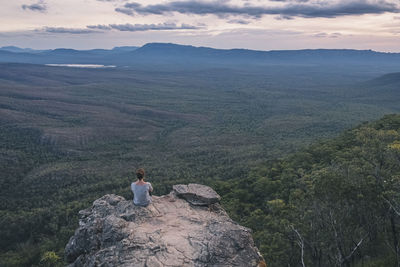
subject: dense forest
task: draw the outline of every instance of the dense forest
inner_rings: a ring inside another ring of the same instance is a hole
[[[381,70],[370,68],[341,69],[317,66],[271,66],[267,68],[176,70],[101,69],[97,70],[63,68],[21,64],[0,64],[0,266],[62,266],[65,245],[78,224],[78,211],[87,207],[96,199],[108,193],[115,193],[131,199],[129,188],[135,168],[144,167],[157,195],[168,193],[173,184],[195,182],[210,185],[223,196],[222,203],[232,218],[253,230],[257,244],[270,266],[371,266],[394,265],[399,262],[399,206],[397,179],[399,175],[399,116],[390,115],[376,122],[359,126],[353,130],[346,130],[364,121],[371,121],[386,114],[399,112],[398,99],[399,73],[381,77]],[[344,131],[341,136],[331,139]]]
[[[272,161],[251,171],[243,180],[219,181],[213,185],[223,196],[223,204],[234,219],[254,230],[254,238],[270,266],[398,266],[400,262],[399,246],[400,230],[400,115],[388,115],[379,120],[369,124],[364,124],[343,134],[337,138],[315,144],[299,152],[277,161]]]
[[[400,214],[400,115],[388,115],[381,119],[372,123],[362,125],[346,132],[337,138],[315,144],[280,160],[274,160],[254,168],[239,179],[220,181],[206,178],[203,182],[215,188],[222,196],[222,203],[232,218],[253,230],[256,243],[260,249],[270,266],[298,266],[300,262],[305,266],[394,266],[399,264]],[[98,183],[94,186],[82,185],[81,180],[68,179],[69,188],[52,195],[55,177],[49,177],[47,188],[42,184],[39,189],[24,190],[23,185],[13,192],[14,196],[5,196],[4,200],[10,199],[14,201],[2,201],[2,208],[17,209],[23,205],[27,208],[16,212],[12,216],[2,211],[1,224],[7,223],[6,228],[2,228],[2,249],[7,249],[10,243],[24,240],[28,235],[30,240],[18,245],[18,253],[10,252],[2,254],[2,265],[17,266],[32,264],[37,258],[42,260],[36,264],[44,267],[48,263],[62,265],[63,248],[76,225],[78,210],[89,206],[91,201],[100,192],[109,192],[109,188],[120,187],[119,192],[129,197],[129,193],[126,189],[129,179],[111,179],[113,181]],[[35,143],[35,133],[10,133],[2,132],[2,139],[7,134],[22,138],[18,142],[26,148],[24,159],[33,157],[28,153],[34,153],[42,158],[57,157],[51,149],[44,147],[41,151],[37,151],[30,145]],[[159,182],[155,184],[159,192],[168,190],[168,185]],[[8,178],[8,183],[2,183],[2,189],[14,186],[12,180]],[[19,203],[14,200],[28,198],[30,203]],[[24,162],[26,168],[38,161]],[[187,182],[183,179],[169,183]],[[36,204],[44,208],[33,208]],[[85,201],[77,201],[77,196]],[[5,148],[8,143],[1,143]],[[90,177],[82,175],[81,179]],[[37,241],[42,245],[36,247]],[[51,203],[57,200],[57,204]]]

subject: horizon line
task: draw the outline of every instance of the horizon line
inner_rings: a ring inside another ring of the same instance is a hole
[[[245,48],[219,48],[208,46],[198,46],[190,44],[184,44],[168,42],[150,42],[142,45],[118,45],[111,48],[103,48],[95,47],[87,49],[81,49],[66,47],[45,48],[41,49],[39,48],[25,47],[21,47],[17,45],[11,45],[13,44],[6,45],[2,45],[0,48],[1,49],[9,47],[13,47],[21,49],[30,49],[35,51],[46,50],[53,50],[62,49],[79,51],[102,50],[112,50],[116,48],[125,47],[134,47],[141,48],[147,45],[152,44],[165,44],[181,46],[187,46],[197,48],[206,48],[218,50],[244,50],[260,52],[288,51],[294,51],[317,50],[336,50],[338,51],[343,50],[364,51],[368,51],[380,53],[395,54],[399,54],[400,52],[390,51],[380,51],[372,49],[367,49],[345,48],[310,48],[288,49],[278,49],[264,50]],[[29,51],[25,52],[29,54]],[[12,50],[8,52],[13,52]]]

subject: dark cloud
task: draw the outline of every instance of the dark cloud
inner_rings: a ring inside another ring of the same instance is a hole
[[[40,2],[33,4],[29,5],[25,4],[20,7],[25,10],[29,10],[39,12],[45,12],[47,9],[47,7],[45,3],[41,1],[42,2]]]
[[[149,5],[142,5],[138,3],[127,3],[122,7],[115,9],[115,11],[130,15],[138,14],[145,15],[155,14],[157,15],[170,14],[174,12],[185,14],[207,15],[212,14],[221,17],[240,15],[257,18],[267,15],[278,15],[292,17],[292,16],[305,17],[333,17],[349,15],[378,14],[387,12],[400,13],[400,6],[388,0],[344,0],[331,4],[327,1],[280,1],[285,3],[284,5],[271,7],[265,6],[255,6],[247,4],[243,6],[230,5],[227,1],[187,1],[174,1],[161,4]]]
[[[44,27],[41,31],[47,32],[50,33],[54,33],[73,34],[86,34],[98,32],[91,29],[89,29],[83,28],[85,29],[73,28],[55,27]]]
[[[161,23],[159,24],[120,24],[98,25],[91,25],[87,26],[87,28],[93,30],[93,29],[106,30],[113,30],[111,29],[122,31],[128,31],[133,32],[140,31],[161,30],[174,30],[193,29],[197,29],[200,27],[184,24],[178,25],[174,23]]]
[[[126,14],[127,15],[133,15],[136,8],[140,8],[141,6],[140,4],[136,3],[128,3],[126,4],[125,4],[123,8],[116,8],[115,11]]]
[[[184,24],[178,25],[174,23],[161,23],[159,24],[120,24],[98,25],[90,25],[85,28],[75,28],[53,27],[46,27],[36,30],[37,32],[41,32],[63,34],[86,34],[99,33],[103,31],[115,30],[122,31],[127,31],[134,32],[139,31],[162,30],[175,30],[194,29],[198,29],[202,26],[195,26]]]
[[[111,30],[112,28],[110,26],[106,25],[91,25],[87,26],[88,29],[92,29],[105,30]]]
[[[232,20],[228,20],[227,22],[233,24],[239,24],[246,25],[251,23],[250,21],[241,19],[230,19]]]
[[[286,15],[278,15],[280,16],[276,16],[275,19],[280,20],[290,20],[294,19],[294,17]]]
[[[118,12],[128,15],[134,15],[134,13],[132,9],[126,8],[116,8],[115,11]]]

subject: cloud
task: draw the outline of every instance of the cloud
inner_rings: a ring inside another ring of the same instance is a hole
[[[141,4],[135,3],[126,3],[123,8],[116,8],[115,11],[126,14],[127,15],[134,15],[135,8],[136,9],[141,7]]]
[[[91,29],[82,28],[84,29],[77,28],[73,28],[55,27],[45,27],[37,31],[42,31],[50,33],[54,33],[71,34],[86,34],[98,32]]]
[[[45,3],[42,1],[40,1],[37,3],[29,5],[25,4],[21,6],[23,10],[27,10],[39,12],[43,12],[42,13],[47,11],[47,7]]]
[[[295,19],[291,16],[285,15],[278,15],[280,16],[276,16],[275,19],[278,20],[290,20]]]
[[[133,15],[137,14],[144,15],[158,15],[171,14],[174,12],[185,14],[207,15],[212,14],[221,17],[242,15],[250,17],[259,18],[265,15],[278,15],[291,17],[294,16],[310,18],[315,17],[324,17],[329,18],[350,15],[375,14],[379,14],[387,12],[396,13],[400,13],[400,6],[393,0],[343,0],[335,1],[327,0],[323,1],[319,0],[299,1],[278,1],[284,4],[277,6],[256,6],[248,4],[241,6],[232,5],[226,1],[192,1],[187,0],[183,1],[175,1],[151,5],[143,5],[135,2],[127,3],[122,7],[114,9],[115,11],[129,15]]]
[[[84,28],[76,28],[54,27],[44,27],[40,29],[34,30],[37,32],[53,33],[60,34],[86,34],[99,33],[112,30],[123,31],[135,32],[139,31],[164,30],[191,30],[196,29],[203,28],[203,26],[195,26],[184,24],[178,25],[174,23],[161,23],[157,24],[120,24],[98,25],[89,25]]]
[[[128,8],[116,8],[115,11],[121,13],[128,15],[132,15],[130,16],[134,15],[134,13],[132,9]]]
[[[170,23],[148,24],[132,24],[126,23],[128,24],[120,24],[98,25],[91,25],[87,26],[87,28],[93,30],[93,29],[104,30],[109,30],[128,31],[133,32],[140,31],[161,30],[178,30],[193,29],[197,29],[201,28],[198,26],[194,26],[186,24],[185,24],[178,25],[174,23]]]
[[[229,22],[227,23],[233,24],[237,24],[246,25],[251,23],[250,21],[241,19],[232,19],[226,22]]]
[[[342,36],[342,34],[337,32],[329,34],[324,32],[320,32],[322,33],[319,33],[312,35],[313,37],[322,38],[337,38]]]
[[[105,30],[111,30],[112,28],[110,26],[106,25],[91,25],[87,26],[88,29],[92,29]]]
[[[309,0],[271,0],[269,1],[278,2],[304,2],[302,3],[307,2],[311,1]]]

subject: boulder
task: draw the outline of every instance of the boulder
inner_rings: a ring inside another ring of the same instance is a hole
[[[214,190],[207,186],[198,184],[190,184],[186,185],[180,184],[179,185],[175,185],[173,186],[173,190],[176,194],[177,196],[182,198],[186,200],[190,203],[194,205],[198,205],[201,206],[206,205],[210,205],[216,203],[220,201],[220,197]]]

